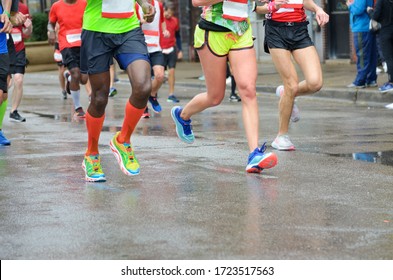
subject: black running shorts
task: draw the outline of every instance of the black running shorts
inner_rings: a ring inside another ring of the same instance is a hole
[[[80,47],[74,47],[70,48],[66,48],[61,51],[62,57],[62,61],[65,66],[70,70],[74,68],[80,68]]]
[[[308,22],[300,23],[280,23],[274,22],[267,20],[265,31],[265,38],[268,48],[272,49],[275,48],[283,49],[291,51],[298,49],[302,49],[314,45],[309,35],[307,27]]]
[[[4,54],[0,54],[0,88],[5,94],[7,91],[7,78],[9,71],[9,57],[8,53],[2,53]]]

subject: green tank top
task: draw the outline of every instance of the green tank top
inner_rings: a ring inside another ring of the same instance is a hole
[[[250,27],[250,23],[249,19],[242,21],[236,21],[228,19],[223,18],[223,3],[221,2],[219,3],[204,7],[203,12],[201,16],[204,20],[211,22],[217,25],[222,26],[226,28],[239,35],[243,35],[248,29]]]
[[[118,34],[130,31],[140,26],[140,24],[135,12],[135,10],[131,17],[125,18],[108,18],[102,16],[102,4],[103,0],[87,0],[87,5],[84,13],[83,22],[83,29],[98,32]],[[132,2],[133,7],[135,6],[135,2],[131,0],[128,1]]]

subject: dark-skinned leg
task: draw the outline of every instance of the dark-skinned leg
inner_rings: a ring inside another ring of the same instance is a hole
[[[117,140],[120,143],[129,143],[132,134],[144,111],[147,105],[147,102],[151,92],[152,87],[151,78],[151,71],[150,64],[143,60],[137,60],[129,65],[127,68],[127,72],[132,88],[132,92],[130,96],[129,101],[126,105],[125,111],[125,115],[123,124],[121,132]]]
[[[127,68],[127,72],[132,86],[132,92],[128,101],[125,107],[125,114],[123,124],[120,132],[117,133],[112,139],[110,143],[111,150],[116,158],[123,173],[129,176],[140,174],[140,168],[138,160],[136,158],[130,142],[131,136],[147,105],[148,98],[150,95],[152,86],[151,83],[151,70],[150,65],[148,62],[141,60],[137,60],[129,65]]]
[[[104,73],[89,75],[90,82],[92,87],[91,101],[87,111],[86,118],[86,124],[88,135],[88,147],[85,155],[98,154],[98,143],[104,120],[105,109],[108,101],[108,93],[110,81],[109,78],[109,72],[104,72]]]

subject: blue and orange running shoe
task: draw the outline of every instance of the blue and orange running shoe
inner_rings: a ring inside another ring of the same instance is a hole
[[[172,119],[174,120],[176,127],[176,132],[179,138],[184,142],[190,144],[194,142],[195,138],[192,129],[191,123],[191,119],[189,120],[183,120],[180,116],[182,109],[182,107],[178,106],[176,106],[172,108],[171,113]]]
[[[105,182],[106,180],[105,174],[103,173],[100,161],[100,156],[98,155],[90,155],[86,156],[86,154],[82,163],[82,168],[84,169],[85,173],[85,180],[89,182]]]
[[[273,153],[265,153],[266,149],[266,143],[265,143],[260,147],[262,148],[257,148],[251,153],[250,154],[248,160],[248,164],[245,170],[249,173],[261,173],[263,169],[268,169],[273,167],[276,166],[278,160],[276,155]]]
[[[128,143],[118,143],[117,138],[120,133],[121,132],[117,132],[110,142],[110,147],[112,152],[117,160],[121,170],[125,174],[129,176],[136,175],[140,174],[140,166],[138,161],[130,144]]]

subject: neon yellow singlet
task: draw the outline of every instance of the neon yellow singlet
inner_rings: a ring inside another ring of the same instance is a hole
[[[140,26],[139,21],[137,17],[135,11],[132,17],[126,18],[106,18],[102,16],[102,4],[103,0],[87,0],[87,4],[84,15],[83,22],[83,29],[87,30],[92,31],[117,34],[127,32],[132,30]],[[131,2],[134,8],[135,1],[131,0],[127,0]],[[124,1],[126,0],[112,0],[112,2]],[[109,1],[105,0],[103,1]]]

